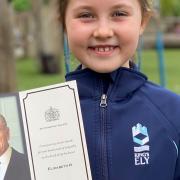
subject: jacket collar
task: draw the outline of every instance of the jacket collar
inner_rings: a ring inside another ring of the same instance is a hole
[[[72,80],[76,80],[79,92],[80,98],[98,98],[102,95],[103,91],[103,80],[106,75],[106,81],[109,81],[109,86],[107,94],[112,98],[110,99],[123,99],[130,96],[131,95],[138,89],[147,81],[147,77],[143,74],[139,72],[134,68],[132,69],[121,67],[118,69],[112,72],[107,74],[103,74],[95,72],[87,68],[82,70],[80,67],[77,70],[66,75],[66,80],[68,81]]]

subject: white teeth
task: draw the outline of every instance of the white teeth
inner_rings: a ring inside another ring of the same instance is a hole
[[[102,52],[108,52],[113,50],[115,48],[111,47],[98,47],[100,48],[96,47],[95,50],[95,51]]]
[[[104,48],[99,48],[100,53],[101,52],[104,52]]]
[[[108,47],[107,47],[105,48],[105,52],[107,52],[111,49]]]

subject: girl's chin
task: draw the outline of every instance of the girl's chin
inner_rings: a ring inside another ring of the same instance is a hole
[[[82,69],[88,68],[96,72],[101,73],[109,73],[114,71],[121,67],[131,68],[129,66],[129,61],[125,63],[122,65],[118,65],[120,64],[116,65],[112,66],[113,65],[103,65],[105,64],[93,66],[91,64],[90,66],[82,64]]]
[[[101,73],[110,73],[114,71],[119,68],[119,66],[117,67],[112,67],[114,68],[107,67],[97,68],[99,67],[93,68],[90,67],[90,69],[96,72]]]

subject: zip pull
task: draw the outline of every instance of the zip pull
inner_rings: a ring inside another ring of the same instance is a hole
[[[107,95],[106,94],[102,94],[101,98],[100,107],[107,107]]]

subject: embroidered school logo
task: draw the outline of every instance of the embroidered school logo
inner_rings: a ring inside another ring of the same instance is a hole
[[[148,144],[149,142],[149,138],[148,131],[146,127],[141,125],[139,122],[137,125],[132,127],[133,142],[135,143],[134,150],[135,165],[137,166],[138,165],[145,165],[149,164],[149,160],[150,156],[149,151],[150,153],[150,148]]]

